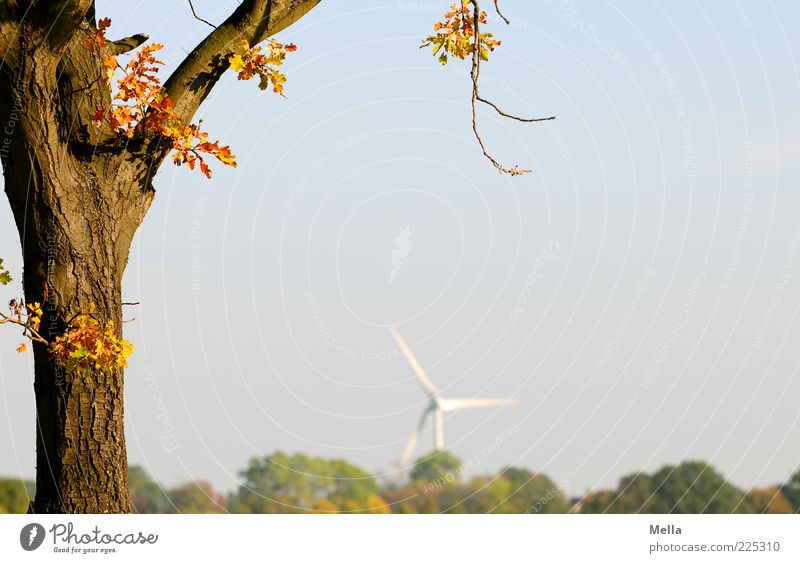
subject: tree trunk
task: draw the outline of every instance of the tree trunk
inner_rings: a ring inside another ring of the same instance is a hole
[[[35,345],[35,382],[37,441],[36,494],[33,511],[37,513],[122,513],[131,511],[127,474],[127,459],[124,432],[123,370],[95,371],[86,379],[80,372],[69,374],[44,346]],[[45,270],[48,277],[48,300],[43,306],[46,311],[43,323],[50,323],[45,329],[49,341],[58,333],[66,319],[82,310],[87,310],[91,301],[103,305],[99,318],[112,319],[121,330],[121,271],[115,271],[107,264],[62,252],[55,237],[44,243],[49,245],[50,258]],[[26,301],[41,300],[42,291],[32,276],[26,276]],[[40,259],[26,254],[25,265],[26,272],[41,266]],[[61,303],[75,303],[71,308]],[[72,240],[66,247],[75,247]]]
[[[25,302],[42,302],[44,313],[40,332],[50,343],[63,332],[67,320],[95,305],[95,315],[103,322],[112,320],[118,331],[122,331],[121,281],[131,241],[138,223],[123,222],[107,198],[96,197],[111,191],[90,174],[72,174],[61,171],[56,182],[48,178],[40,185],[29,185],[30,202],[22,219],[17,218],[23,246]],[[95,370],[87,377],[77,371],[69,374],[45,346],[34,344],[37,452],[35,513],[117,513],[130,511],[124,426],[123,369]]]
[[[56,180],[50,175],[40,184],[33,182],[28,186],[29,201],[22,214],[15,212],[23,246],[25,300],[29,303],[41,302],[44,313],[40,332],[50,343],[63,332],[68,319],[95,306],[95,315],[103,324],[110,319],[121,334],[123,323],[121,281],[133,235],[139,222],[126,222],[107,195],[117,189],[101,183],[87,167],[82,174],[60,170]],[[124,426],[123,369],[95,370],[87,377],[78,371],[70,374],[53,356],[47,346],[34,343],[37,452],[35,513],[117,513],[130,511]]]
[[[111,150],[86,152],[85,143],[76,143],[76,137],[88,134],[64,123],[60,95],[56,68],[34,58],[32,66],[21,69],[17,83],[0,83],[0,97],[14,102],[3,121],[10,124],[3,132],[0,148],[6,192],[15,218],[23,248],[25,301],[42,303],[41,333],[50,343],[63,332],[68,321],[95,303],[95,316],[103,323],[113,321],[119,334],[122,328],[121,282],[132,239],[153,198],[147,160],[124,151]],[[34,344],[37,452],[36,497],[31,509],[38,513],[123,513],[131,511],[124,429],[123,369],[95,370],[90,374],[70,373],[56,361],[46,345]]]

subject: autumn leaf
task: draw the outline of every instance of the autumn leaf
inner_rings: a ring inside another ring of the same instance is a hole
[[[244,60],[241,54],[235,54],[229,57],[230,68],[236,72],[240,71],[244,68],[245,64]]]
[[[156,43],[141,47],[124,66],[120,65],[115,56],[103,53],[103,75],[106,83],[110,85],[116,73],[120,72],[121,76],[112,90],[112,100],[109,107],[99,108],[91,118],[98,125],[107,124],[111,129],[130,139],[138,135],[146,136],[161,135],[169,140],[174,150],[173,161],[176,165],[186,164],[192,171],[197,166],[206,177],[210,178],[213,172],[204,159],[204,155],[214,156],[225,165],[236,167],[236,161],[229,147],[208,139],[208,134],[200,129],[200,124],[184,124],[174,109],[174,105],[160,81],[158,74],[164,63],[155,55],[164,45]],[[112,21],[104,17],[98,24],[98,30],[89,48],[102,50],[105,40],[105,32]],[[284,55],[275,47],[266,62],[279,65]],[[253,65],[262,59],[245,61],[241,56],[231,62],[243,70],[248,64]],[[271,79],[277,90],[281,89],[285,78],[277,73]],[[259,54],[248,47],[241,47],[242,52]],[[247,72],[258,72],[261,68],[254,66]],[[293,45],[281,48],[291,50],[296,49]]]
[[[28,308],[27,323],[30,328],[35,331],[38,331],[43,313],[40,303],[36,302],[32,304],[28,304],[27,307]]]
[[[105,117],[105,108],[100,108],[92,117],[92,121],[97,125],[99,126],[104,121]]]
[[[231,69],[237,72],[237,80],[248,80],[255,77],[259,78],[259,89],[265,90],[272,86],[273,92],[283,95],[284,85],[286,81],[286,76],[276,68],[282,66],[287,53],[297,51],[297,46],[293,44],[282,44],[275,40],[271,40],[264,47],[258,46],[251,47],[246,40],[242,40],[234,53],[228,59]]]
[[[79,315],[72,321],[63,334],[57,337],[51,346],[51,350],[59,362],[65,365],[68,373],[79,373],[85,378],[89,377],[93,370],[108,370],[127,367],[127,358],[132,354],[133,348],[132,344],[128,341],[118,337],[113,321],[108,321],[104,326],[91,314],[86,313]]]
[[[107,17],[103,18],[101,18],[98,22],[98,30],[105,38],[105,31],[110,27],[111,23],[111,19]]]
[[[16,352],[20,353],[24,353],[27,351],[27,347],[26,343],[21,343],[16,350]]]
[[[450,10],[444,14],[444,21],[437,22],[434,26],[436,34],[428,36],[423,42],[421,47],[431,47],[433,54],[441,64],[446,65],[450,56],[463,60],[473,55],[478,48],[481,60],[488,60],[489,53],[502,43],[494,39],[492,33],[479,33],[479,41],[477,47],[475,43],[475,25],[472,0],[463,0],[458,4],[453,4]],[[481,11],[479,15],[478,24],[483,24],[487,22],[487,15],[485,11]]]
[[[94,31],[91,38],[87,40],[86,44],[89,49],[96,47],[101,48],[105,45],[107,39],[105,35],[106,30],[111,26],[111,19],[106,17],[99,20],[97,24],[97,27]]]
[[[5,285],[9,284],[13,280],[10,274],[3,265],[3,259],[0,258],[0,284]]]

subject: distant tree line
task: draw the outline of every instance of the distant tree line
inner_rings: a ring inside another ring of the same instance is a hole
[[[675,466],[666,466],[652,474],[637,473],[622,478],[616,489],[593,491],[579,498],[568,499],[557,483],[547,476],[516,467],[506,467],[496,474],[465,479],[463,462],[445,450],[418,458],[404,483],[396,483],[385,477],[372,475],[342,459],[326,459],[298,453],[291,455],[279,451],[261,458],[253,458],[240,474],[240,488],[229,494],[218,492],[206,481],[192,481],[173,488],[164,488],[140,466],[130,466],[130,485],[133,511],[139,513],[374,513],[468,513],[547,514],[576,512],[587,513],[758,513],[775,514],[800,512],[800,469],[784,484],[744,491],[729,483],[713,468],[704,462],[685,462]],[[0,479],[0,513],[25,513],[34,492],[34,482],[15,479]]]
[[[754,513],[783,514],[800,512],[800,471],[796,472],[786,484],[743,491],[728,482],[714,468],[703,462],[686,462],[676,466],[665,466],[653,474],[637,473],[622,478],[616,490],[592,492],[579,501],[582,513],[658,513],[709,514]]]

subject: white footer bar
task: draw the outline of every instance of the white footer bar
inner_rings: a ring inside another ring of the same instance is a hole
[[[670,516],[648,515],[296,515],[186,515],[74,516],[0,515],[0,561],[95,561],[124,562],[197,560],[211,561],[258,556],[258,561],[369,562],[443,562],[452,563],[510,561],[651,561],[800,561],[800,515],[789,516],[771,515]]]

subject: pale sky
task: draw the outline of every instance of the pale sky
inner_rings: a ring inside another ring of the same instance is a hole
[[[375,3],[327,0],[278,38],[300,46],[287,60],[286,100],[228,75],[201,110],[206,129],[232,147],[240,163],[234,171],[214,164],[214,180],[165,163],[156,180],[157,198],[135,242],[124,283],[124,298],[142,303],[127,310],[126,335],[136,346],[125,377],[129,462],[143,465],[166,485],[202,478],[230,491],[249,458],[279,449],[347,459],[371,471],[392,470],[425,405],[425,397],[386,328],[397,326],[446,397],[515,397],[519,405],[445,415],[445,445],[462,459],[479,458],[470,473],[489,473],[511,463],[547,473],[571,494],[614,485],[622,475],[688,459],[706,459],[742,488],[781,482],[797,467],[800,456],[799,410],[800,212],[800,79],[795,59],[800,40],[790,28],[800,15],[796,1],[505,1],[513,26],[492,25],[502,45],[483,68],[484,93],[517,114],[556,114],[555,122],[532,125],[510,123],[482,110],[483,137],[500,160],[537,170],[526,178],[503,178],[482,158],[470,130],[468,68],[456,62],[443,69],[419,44],[448,3],[409,0]],[[14,328],[0,330],[0,475],[33,477],[35,448],[31,355],[17,355]],[[170,69],[208,30],[192,18],[185,1],[98,2],[98,15],[112,17],[111,38],[144,32],[161,44]],[[19,241],[7,203],[0,204],[0,255],[20,280]],[[219,23],[237,2],[196,1],[200,14]],[[433,448],[430,428],[421,436],[418,455]],[[18,283],[0,289],[4,301],[22,292]]]

